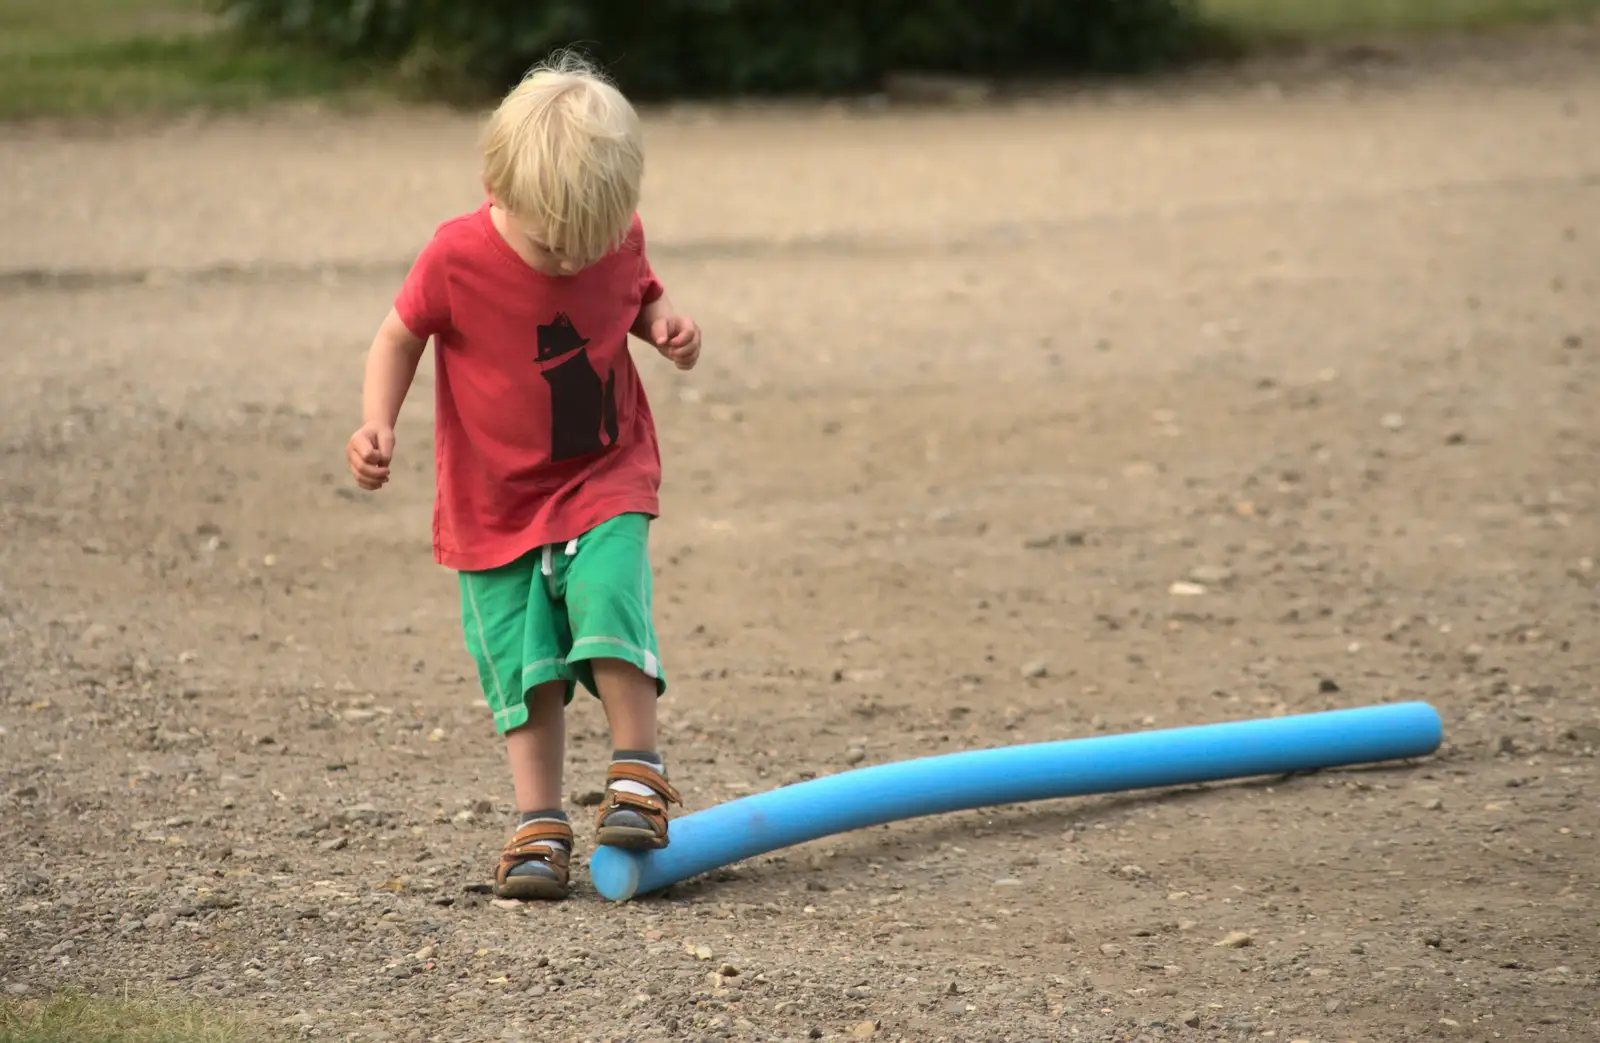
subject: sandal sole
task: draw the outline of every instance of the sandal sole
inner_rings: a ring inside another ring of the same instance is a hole
[[[667,840],[659,837],[651,830],[643,828],[610,826],[600,828],[597,832],[597,844],[631,850],[652,850],[667,847]]]
[[[495,890],[497,897],[515,900],[560,900],[569,897],[569,887],[553,880],[534,877],[517,877],[513,876]]]

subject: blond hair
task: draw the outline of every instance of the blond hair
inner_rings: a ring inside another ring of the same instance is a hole
[[[502,99],[488,123],[483,146],[484,182],[502,208],[539,226],[551,250],[584,267],[600,259],[624,239],[638,204],[643,171],[643,151],[637,114],[623,94],[580,56],[563,50],[535,68]]]

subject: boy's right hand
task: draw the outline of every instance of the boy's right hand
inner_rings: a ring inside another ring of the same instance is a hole
[[[386,484],[389,478],[389,467],[395,447],[395,434],[393,428],[376,424],[365,424],[352,435],[347,445],[347,461],[358,485],[369,491],[374,491]]]

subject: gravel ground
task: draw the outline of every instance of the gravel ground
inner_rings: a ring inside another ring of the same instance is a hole
[[[0,990],[22,996],[70,985],[216,1000],[315,1039],[404,1040],[1592,1040],[1600,1037],[1597,712],[1600,394],[1600,65],[1595,34],[1545,34],[1457,54],[1388,54],[1298,73],[1091,92],[966,111],[789,107],[653,112],[646,218],[660,272],[708,331],[705,364],[687,376],[641,354],[662,430],[668,486],[655,537],[663,651],[676,683],[663,705],[665,753],[691,810],[819,774],[931,753],[1411,699],[1428,699],[1445,717],[1446,746],[1420,763],[982,810],[862,830],[771,854],[625,905],[605,903],[586,882],[564,905],[507,906],[485,892],[511,817],[509,781],[459,638],[453,578],[430,563],[429,375],[403,420],[397,478],[381,496],[359,495],[342,469],[365,345],[412,253],[439,219],[476,201],[472,120],[438,113],[295,113],[110,129],[1,131],[0,321],[10,333],[0,411]],[[583,851],[609,745],[596,705],[576,704],[567,785]]]

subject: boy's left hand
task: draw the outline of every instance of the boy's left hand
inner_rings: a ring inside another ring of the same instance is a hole
[[[681,370],[691,370],[697,362],[701,344],[701,333],[693,319],[685,315],[674,314],[656,318],[651,325],[651,338],[658,350]]]

